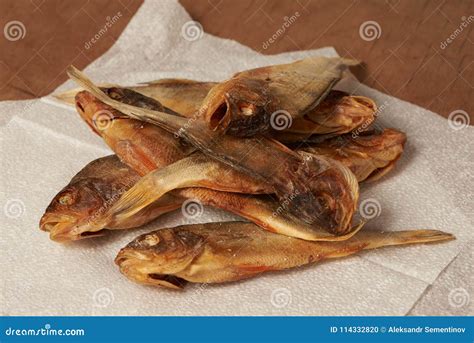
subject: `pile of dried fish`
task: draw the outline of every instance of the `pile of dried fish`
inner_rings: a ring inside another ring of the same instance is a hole
[[[389,232],[359,231],[366,222],[354,220],[359,196],[359,183],[378,180],[392,169],[402,154],[406,136],[395,129],[375,129],[370,125],[375,120],[377,107],[368,97],[350,95],[333,89],[347,67],[357,63],[347,59],[314,57],[288,64],[259,68],[238,73],[228,80],[220,83],[173,79],[160,80],[133,87],[124,87],[109,84],[97,86],[73,66],[68,69],[70,77],[82,87],[59,95],[58,99],[75,106],[82,119],[102,138],[115,154],[92,161],[73,178],[52,200],[40,222],[40,226],[54,241],[65,242],[100,236],[110,231],[136,228],[191,202],[223,209],[245,218],[250,222],[211,223],[162,229],[138,237],[119,252],[115,261],[124,275],[139,283],[180,288],[187,282],[218,283],[248,278],[267,271],[291,268],[329,258],[343,257],[362,250],[388,246],[441,241],[455,238],[450,234],[435,230],[420,230]]]

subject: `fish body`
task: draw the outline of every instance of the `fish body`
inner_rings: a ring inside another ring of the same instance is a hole
[[[342,73],[347,66],[357,64],[355,61],[338,58],[312,57],[287,64],[273,65],[240,72],[227,81],[218,84],[211,89],[202,103],[201,111],[206,122],[211,130],[238,136],[249,137],[268,132],[272,126],[272,115],[278,111],[287,115],[287,120],[296,119],[315,109],[320,102],[328,95],[335,83],[342,78]]]
[[[391,128],[382,130],[365,132],[357,136],[348,134],[327,139],[320,143],[305,145],[302,150],[313,154],[326,156],[339,161],[351,170],[359,181],[376,181],[393,169],[396,163],[402,154],[406,140],[406,135],[402,132]]]
[[[361,96],[353,96],[341,91],[331,90],[327,96],[312,110],[298,118],[288,117],[285,111],[276,112],[270,124],[273,123],[271,136],[282,143],[294,143],[314,139],[319,136],[329,134],[333,135],[349,132],[363,125],[367,126],[375,119],[376,105],[371,99]],[[219,84],[214,82],[204,82],[182,79],[162,79],[143,85],[133,86],[125,88],[114,85],[102,85],[101,89],[114,99],[114,94],[121,94],[121,98],[126,98],[125,94],[136,98],[130,91],[144,95],[159,102],[163,109],[169,109],[168,113],[178,113],[182,116],[194,120],[201,119],[204,115],[201,105],[211,88]],[[74,106],[75,96],[82,89],[75,89],[55,96],[60,100]],[[133,100],[137,106],[149,103]],[[241,124],[234,123],[234,125],[245,125],[245,123]]]
[[[145,204],[141,203],[139,198],[132,197],[131,207],[126,208],[128,191],[141,180],[140,175],[119,160],[117,156],[113,155],[100,158],[88,164],[72,179],[68,185],[55,196],[46,210],[40,221],[40,229],[49,233],[52,240],[60,242],[64,242],[96,237],[104,235],[109,230],[118,230],[135,228],[148,223],[163,214],[174,210],[182,206],[184,200],[189,199],[202,205],[207,205],[234,213],[252,221],[270,231],[311,240],[344,240],[356,232],[358,227],[346,236],[334,236],[324,231],[319,232],[309,225],[288,216],[282,210],[281,206],[269,196],[256,196],[216,191],[204,188],[185,188],[171,194],[163,194],[154,200]],[[149,200],[149,193],[155,194],[156,190],[150,187],[145,195]],[[168,176],[164,176],[163,183],[168,187]],[[124,208],[129,212],[124,214]],[[172,172],[169,177],[174,177]]]
[[[172,288],[182,288],[186,282],[201,283],[218,283],[241,280],[255,276],[265,272],[288,269],[324,260],[352,255],[362,250],[373,249],[387,246],[434,242],[453,239],[453,235],[435,230],[421,230],[390,232],[361,231],[351,238],[340,242],[312,242],[268,232],[251,223],[227,222],[180,226],[176,228],[158,230],[139,236],[120,251],[115,260],[122,273],[135,282]]]
[[[45,211],[40,221],[40,229],[50,233],[51,239],[58,241],[67,241],[85,238],[103,234],[102,230],[92,231],[83,231],[83,227],[104,215],[109,208],[128,190],[140,179],[140,175],[120,161],[114,154],[96,160],[88,164],[78,173],[72,179],[53,199]],[[169,212],[181,206],[184,199],[180,199],[164,196],[157,202],[138,211],[136,215],[125,219],[116,225],[110,224],[107,229],[126,229],[143,225],[149,222],[164,213]]]
[[[280,143],[263,137],[241,138],[218,134],[207,129],[203,122],[196,120],[191,126],[186,119],[159,111],[151,110],[128,105],[112,99],[105,94],[78,70],[72,67],[68,69],[70,76],[82,86],[96,96],[99,100],[133,118],[152,123],[164,129],[177,135],[210,157],[246,174],[252,178],[271,185],[279,201],[286,210],[307,223],[313,224],[335,234],[344,234],[351,229],[348,225],[356,207],[357,197],[352,196],[358,193],[358,185],[353,174],[341,164],[331,162],[326,159],[306,159],[295,153]],[[337,186],[339,192],[327,192],[332,184]],[[289,196],[293,196],[292,203],[286,202]],[[324,179],[326,183],[322,189],[320,187]]]

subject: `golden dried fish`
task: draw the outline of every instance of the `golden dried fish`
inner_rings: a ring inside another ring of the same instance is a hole
[[[221,192],[199,187],[204,187],[209,183],[214,187],[220,184],[225,177],[213,171],[213,162],[202,156],[195,157],[191,156],[166,167],[148,174],[141,179],[106,211],[76,230],[84,232],[91,232],[108,227],[119,227],[121,222],[140,214],[142,210],[159,200],[166,194],[176,194],[180,196],[205,205],[210,205],[239,215],[252,221],[263,228],[276,233],[309,240],[332,240],[347,239],[360,229],[361,225],[351,228],[347,235],[334,237],[320,228],[302,222],[288,214],[269,196],[253,197],[247,194],[239,194],[228,192]]]
[[[76,95],[76,107],[81,116],[105,141],[120,158],[125,163],[142,175],[184,159],[187,155],[194,154],[179,165],[188,166],[188,178],[183,178],[183,185],[187,183],[194,187],[201,186],[223,191],[253,194],[266,193],[272,193],[271,187],[263,182],[257,182],[245,174],[239,172],[226,165],[211,159],[177,139],[165,130],[153,125],[128,118],[118,111],[103,103],[86,91],[82,91]],[[159,109],[163,107],[157,101],[130,90],[109,88],[108,95],[125,103],[151,109]],[[190,179],[193,161],[198,166],[205,164],[204,174],[194,174],[200,180]],[[100,123],[100,117],[105,114],[104,122]],[[213,181],[206,183],[206,177]]]
[[[51,239],[58,241],[69,241],[103,234],[103,231],[84,231],[80,228],[106,213],[107,209],[115,203],[120,197],[125,192],[139,180],[140,176],[134,171],[122,163],[114,154],[96,160],[88,164],[78,173],[72,179],[53,199],[47,208],[40,221],[40,229],[49,232]],[[184,199],[166,195],[158,201],[138,212],[135,216],[124,219],[116,225],[111,224],[107,229],[126,229],[140,226],[145,224],[162,214],[180,207]]]
[[[307,141],[311,141],[312,137],[318,138],[322,135],[331,136],[344,134],[354,130],[362,126],[367,126],[375,120],[375,115],[377,107],[374,101],[366,97],[360,96],[353,96],[341,91],[332,90],[328,95],[316,108],[297,119],[292,121],[290,128],[286,130],[273,133],[273,136],[280,141],[288,143]],[[278,116],[275,116],[274,120],[278,120]],[[284,121],[286,118],[279,118]],[[274,123],[277,127],[279,123]]]
[[[143,175],[148,174],[139,183],[116,204],[111,204],[109,211],[75,230],[84,234],[107,228],[113,228],[135,216],[139,211],[158,199],[169,190],[186,186],[198,186],[244,192],[270,192],[266,187],[261,187],[255,182],[227,172],[213,161],[196,154],[178,161],[176,165],[166,170],[160,168],[185,155],[179,149],[171,154],[167,153],[167,145],[169,141],[163,140],[170,135],[164,131],[164,137],[160,136],[161,129],[155,126],[139,122],[141,129],[136,128],[137,121],[125,117],[86,92],[80,92],[77,97],[78,110],[86,121],[99,132],[109,145],[118,153],[121,158]],[[209,205],[227,210],[257,223],[268,230],[284,234],[311,240],[322,240],[337,239],[284,214],[281,207],[271,199],[261,199],[204,190],[193,189],[189,191],[180,190],[171,194],[200,201],[205,205]],[[136,101],[147,107],[158,106],[153,103],[148,104],[134,94],[123,93],[120,89],[113,97],[121,97],[122,101],[132,104]],[[108,113],[111,122],[97,130],[97,124],[93,120],[95,113]],[[159,137],[159,146],[154,141],[155,137]],[[334,154],[339,150],[335,147]],[[177,147],[172,144],[172,149]]]
[[[165,107],[186,117],[193,117],[199,109],[202,102],[211,88],[217,84],[216,82],[203,82],[184,79],[161,79],[134,86],[123,87],[113,84],[101,84],[99,87],[107,93],[110,88],[121,89],[125,88],[139,93],[158,101]],[[60,101],[74,106],[76,94],[84,90],[83,88],[76,88],[53,96]]]
[[[311,136],[326,134],[341,134],[354,130],[363,124],[367,126],[373,121],[376,110],[376,105],[371,99],[361,96],[352,96],[340,91],[332,90],[324,100],[313,110],[301,117],[292,119],[286,116],[284,112],[276,113],[272,122],[276,130],[271,133],[274,138],[284,143],[292,143],[310,139]],[[134,91],[156,100],[165,107],[187,118],[198,118],[203,114],[199,112],[200,105],[211,88],[218,83],[176,79],[163,79],[144,85],[122,88],[118,86],[109,85],[100,88],[106,93],[113,98],[113,94],[129,90]],[[55,96],[60,100],[75,105],[75,95],[83,89],[75,89]]]
[[[217,84],[216,82],[205,82],[183,79],[164,79],[159,80],[146,83],[148,84],[132,87],[131,89],[144,95],[152,98],[158,101],[164,106],[186,117],[192,117],[197,113],[203,100],[207,95],[211,88]]]
[[[204,114],[204,118],[211,130],[225,132],[232,135],[249,137],[269,130],[272,115],[278,111],[286,114],[292,118],[298,118],[313,110],[328,94],[333,86],[342,78],[342,74],[348,65],[354,65],[359,62],[351,60],[339,58],[312,57],[287,64],[275,65],[244,71],[236,74],[232,78],[213,87],[203,101],[200,111]]]
[[[77,95],[78,110],[83,118],[94,128],[97,124],[93,120],[95,114],[107,112],[113,118],[118,117],[117,124],[104,125],[99,132],[112,149],[116,151],[120,158],[143,175],[148,174],[129,192],[125,193],[123,198],[106,212],[76,229],[77,232],[90,233],[109,227],[119,226],[121,221],[134,216],[137,212],[146,207],[145,203],[151,203],[157,200],[167,191],[183,186],[203,186],[237,192],[270,193],[271,189],[252,180],[225,168],[218,162],[194,153],[191,157],[180,160],[164,170],[160,167],[172,162],[173,158],[181,155],[167,153],[166,141],[161,138],[161,145],[154,144],[153,137],[159,136],[162,129],[149,124],[141,131],[136,129],[136,120],[124,118],[120,113],[99,101],[86,92],[82,92]],[[212,192],[208,189],[193,188],[187,191],[183,189],[173,191],[167,194],[191,199],[238,214],[257,223],[268,230],[311,240],[331,240],[346,239],[357,231],[358,227],[352,227],[339,237],[329,234],[315,225],[305,224],[285,213],[280,205],[271,199],[257,199],[247,196],[240,196],[222,192]],[[124,96],[124,102],[134,103],[134,96]],[[118,149],[126,142],[127,149]],[[156,169],[154,173],[146,174]]]
[[[182,288],[187,281],[197,283],[218,283],[234,281],[253,277],[265,272],[287,269],[318,262],[322,260],[342,257],[354,254],[360,251],[390,246],[444,241],[453,239],[454,235],[436,230],[421,230],[390,232],[362,231],[352,238],[341,242],[311,242],[268,232],[251,223],[230,222],[181,226],[176,228],[158,230],[139,236],[120,251],[115,260],[121,272],[131,280],[142,284],[162,286],[177,289]]]
[[[312,144],[301,149],[314,154],[326,156],[339,161],[349,168],[356,176],[359,182],[364,180],[369,181],[373,181],[377,180],[394,168],[396,162],[400,157],[403,151],[407,136],[403,133],[394,129],[385,129],[382,131],[367,131],[355,136],[348,134],[328,139],[318,144]]]
[[[239,215],[270,231],[310,240],[314,240],[314,231],[310,226],[293,219],[285,214],[276,202],[269,199],[194,188],[180,190],[175,196],[167,195],[156,196],[158,189],[149,188],[145,197],[134,198],[129,195],[114,207],[123,192],[127,191],[140,180],[139,175],[122,163],[114,156],[108,156],[92,162],[76,175],[69,185],[54,198],[41,220],[40,228],[51,233],[51,238],[55,240],[75,240],[105,233],[99,226],[87,229],[86,218],[89,224],[94,221],[103,222],[106,215],[112,217],[107,222],[106,228],[111,230],[137,227],[150,221],[161,214],[174,209],[185,199],[194,199],[204,205],[220,208]],[[371,181],[378,179],[391,170],[402,152],[406,136],[395,129],[386,129],[379,132],[366,132],[356,137],[346,135],[331,139],[302,149],[306,151],[328,156],[341,162],[353,171],[359,182],[364,180]],[[104,187],[93,186],[98,182],[111,185],[114,192],[111,196]],[[152,197],[156,198],[157,203],[143,208],[143,202],[149,203]],[[148,174],[146,178],[159,177],[159,172]],[[124,215],[124,202],[127,202],[129,215]],[[92,196],[80,195],[85,192],[94,194]],[[324,236],[320,234],[319,239],[325,240]],[[115,185],[126,183],[125,187]],[[150,210],[156,207],[156,213]],[[234,181],[239,184],[239,178]],[[103,199],[98,202],[94,199]],[[141,206],[142,210],[137,209]]]
[[[360,229],[361,225],[357,226],[347,236],[334,236],[324,232],[318,232],[308,224],[302,223],[285,215],[277,203],[269,199],[241,194],[223,192],[202,188],[186,188],[172,194],[165,194],[160,199],[138,211],[134,211],[134,215],[127,217],[122,216],[106,222],[106,225],[100,226],[99,223],[104,223],[109,213],[127,190],[140,179],[139,175],[120,161],[116,156],[108,156],[91,162],[78,173],[65,188],[58,193],[51,202],[40,221],[40,228],[50,233],[50,239],[60,242],[72,241],[104,235],[109,230],[118,230],[134,228],[143,225],[164,214],[180,207],[185,199],[192,199],[191,206],[208,205],[226,210],[239,215],[254,222],[270,231],[312,240],[316,239],[329,241],[347,239]],[[187,213],[190,209],[185,206],[182,210]]]
[[[350,223],[355,210],[358,196],[358,186],[357,181],[349,169],[340,164],[326,158],[314,157],[302,157],[276,141],[264,138],[239,138],[215,133],[206,129],[205,124],[197,120],[190,125],[186,119],[159,111],[146,109],[128,105],[112,99],[105,94],[89,80],[78,70],[71,66],[68,70],[69,76],[94,95],[101,101],[131,117],[137,119],[155,124],[170,132],[182,137],[188,142],[211,157],[247,174],[251,177],[271,185],[281,204],[285,209],[307,223],[311,223],[335,234],[347,233],[350,229]],[[290,195],[292,199],[288,201]]]

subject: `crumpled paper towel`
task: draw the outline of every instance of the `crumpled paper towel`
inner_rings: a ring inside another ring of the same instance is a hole
[[[362,186],[361,200],[374,205],[379,215],[364,229],[397,230],[417,228],[436,228],[456,234],[457,240],[442,244],[383,249],[285,272],[271,273],[246,281],[220,285],[191,285],[181,292],[142,286],[130,282],[120,274],[113,261],[117,251],[139,234],[158,228],[189,223],[178,211],[164,216],[145,228],[113,233],[105,237],[63,245],[51,241],[38,228],[39,219],[52,197],[89,161],[112,152],[87,128],[73,109],[59,105],[50,97],[39,100],[0,103],[2,171],[0,200],[2,220],[0,272],[2,276],[0,295],[2,315],[403,315],[408,313],[443,270],[464,249],[472,249],[473,203],[473,127],[455,131],[446,120],[424,109],[385,95],[348,78],[337,87],[374,98],[382,109],[378,118],[382,124],[404,130],[409,135],[406,151],[394,172],[380,182]],[[287,62],[313,55],[336,56],[333,48],[265,56],[237,43],[194,31],[189,16],[176,1],[156,2],[146,1],[113,47],[85,70],[97,82],[115,82],[126,85],[162,78],[179,77],[202,80],[223,80],[238,71],[259,66]],[[207,207],[199,222],[228,220],[237,217]],[[464,301],[469,307],[470,283],[462,281]],[[58,91],[76,87],[69,80]],[[450,293],[437,294],[453,303]],[[421,307],[417,314],[427,313]]]

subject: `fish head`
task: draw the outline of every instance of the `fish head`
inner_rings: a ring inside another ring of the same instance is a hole
[[[181,289],[184,285],[186,281],[179,277],[180,273],[191,265],[194,259],[202,253],[204,249],[204,237],[188,231],[175,228],[173,229],[164,229],[145,234],[138,237],[119,252],[114,262],[119,266],[122,273],[131,279],[140,283],[163,286],[168,288]]]
[[[389,129],[369,131],[367,134],[363,132],[357,138],[351,138],[351,143],[349,147],[349,150],[356,154],[364,154],[369,157],[368,162],[365,168],[371,173],[367,175],[366,181],[376,181],[393,169],[396,163],[403,153],[406,140],[406,136],[403,132],[389,128]]]
[[[264,81],[255,79],[242,79],[236,78],[224,83],[220,84],[211,89],[200,110],[203,114],[211,130],[224,132],[236,136],[253,136],[258,133],[268,131],[270,124],[270,118],[276,103],[267,85]]]
[[[86,236],[101,235],[99,231],[91,232],[87,229],[87,223],[100,214],[105,208],[104,199],[99,193],[97,185],[92,184],[93,180],[81,180],[67,186],[55,196],[47,208],[40,221],[40,229],[50,233],[50,238],[55,241],[62,242],[81,239]]]
[[[75,108],[82,118],[95,133],[102,136],[108,132],[113,126],[115,120],[128,118],[127,116],[107,105],[102,102],[89,92],[85,91],[81,91],[76,94],[75,99]]]
[[[304,152],[298,152],[303,158],[303,162],[298,166],[296,166],[294,171],[297,176],[294,180],[303,180],[302,182],[298,181],[293,183],[293,193],[287,197],[288,202],[281,202],[284,207],[290,212],[297,213],[300,219],[310,224],[316,225],[331,233],[338,235],[347,233],[351,228],[351,220],[356,209],[359,193],[358,181],[350,169],[346,167],[341,163],[325,156],[311,154]]]
[[[142,108],[158,111],[166,112],[172,114],[176,114],[176,113],[165,107],[157,100],[153,98],[144,95],[131,89],[126,88],[114,87],[110,87],[108,88],[101,88],[103,92],[107,94],[111,98],[122,103]]]
[[[375,103],[372,99],[362,96],[352,96],[345,92],[336,90],[332,90],[324,100],[316,108],[305,115],[307,119],[326,128],[328,133],[342,134],[349,132],[357,128],[361,128],[365,129],[375,120],[377,113],[377,107]]]

